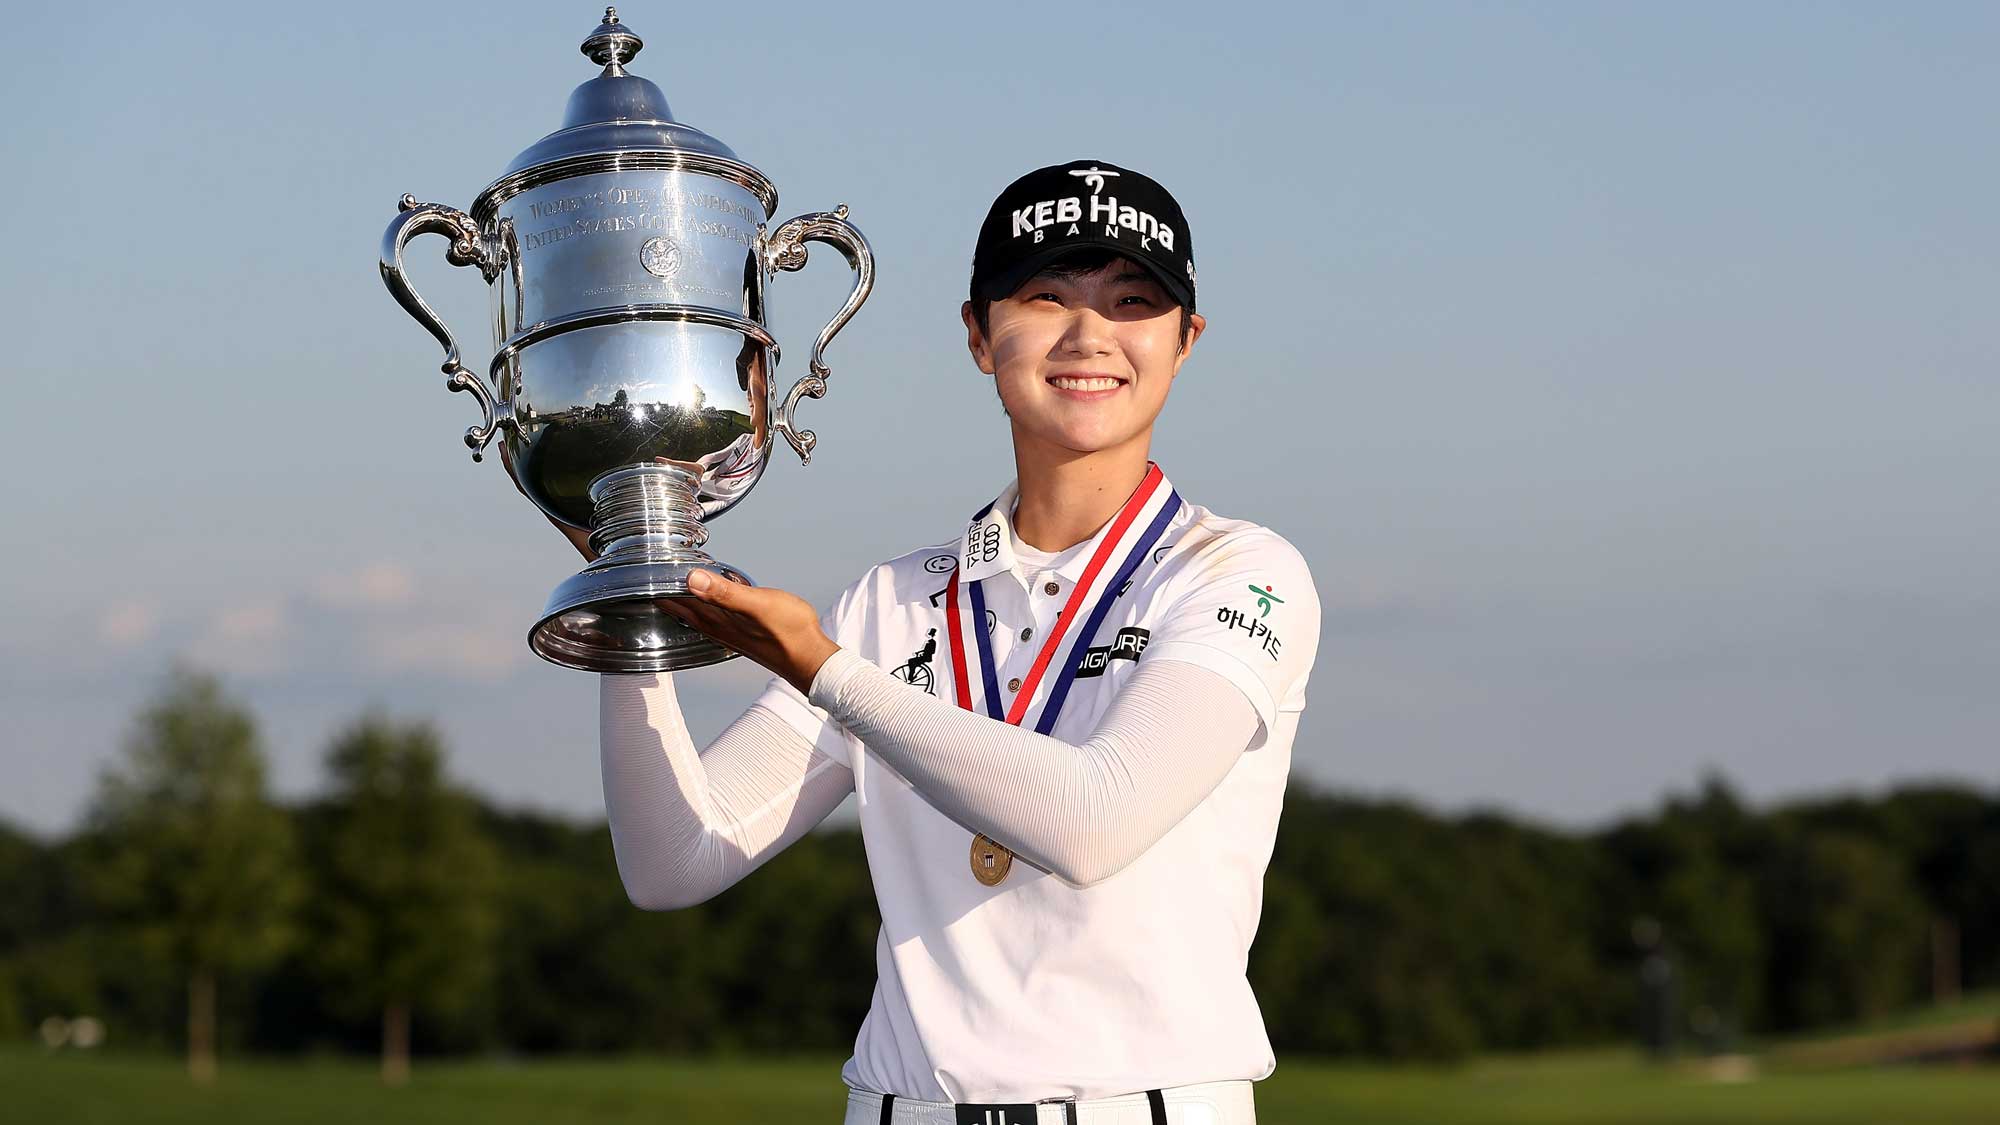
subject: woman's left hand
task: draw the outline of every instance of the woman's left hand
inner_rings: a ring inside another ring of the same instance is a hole
[[[687,579],[693,597],[660,599],[658,604],[667,612],[725,646],[783,677],[802,693],[808,693],[819,667],[839,648],[821,629],[817,613],[809,603],[783,590],[770,587],[754,587],[721,577],[713,571],[695,570]]]

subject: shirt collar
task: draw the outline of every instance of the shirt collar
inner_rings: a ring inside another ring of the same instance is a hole
[[[1017,479],[1010,482],[984,513],[969,522],[959,548],[959,564],[962,581],[976,581],[1005,572],[1019,573],[1011,517],[1018,498]],[[1069,584],[1078,581],[1118,516],[1115,512],[1092,536],[1084,548],[1073,553],[1067,562],[1053,572]],[[1171,482],[1162,475],[1155,496],[1169,496],[1172,492]],[[1128,536],[1137,532],[1137,528],[1128,529]]]

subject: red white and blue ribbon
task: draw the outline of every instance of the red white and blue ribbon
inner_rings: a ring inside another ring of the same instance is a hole
[[[963,634],[968,613],[975,639],[984,710],[989,717],[1020,726],[1052,663],[1058,669],[1033,728],[1037,733],[1050,734],[1071,689],[1080,660],[1122,589],[1170,525],[1182,503],[1156,463],[1149,463],[1146,476],[1106,529],[1063,608],[1052,624],[1011,706],[1003,715],[990,634],[987,630],[983,578],[966,583],[969,605],[962,604],[960,570],[954,569],[946,592],[948,637],[957,702],[964,709],[975,710]],[[992,509],[990,504],[974,517],[975,523],[985,519]]]

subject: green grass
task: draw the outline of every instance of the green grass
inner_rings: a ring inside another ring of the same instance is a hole
[[[411,1085],[394,1091],[380,1086],[373,1067],[360,1060],[280,1061],[224,1057],[214,1086],[196,1089],[177,1060],[160,1056],[0,1048],[0,1117],[9,1122],[122,1125],[138,1122],[316,1125],[448,1125],[460,1121],[482,1125],[619,1125],[623,1123],[840,1122],[844,1100],[837,1056],[754,1061],[624,1060],[418,1063]],[[1767,1074],[1739,1084],[1710,1081],[1694,1069],[1649,1067],[1624,1050],[1500,1057],[1450,1069],[1327,1064],[1288,1058],[1256,1089],[1261,1124],[1333,1123],[1620,1123],[1779,1122],[2000,1124],[2000,1067],[1860,1069],[1820,1074]]]
[[[1857,1035],[1869,1035],[1966,1023],[1978,1020],[1988,1020],[2000,1024],[2000,989],[1970,993],[1951,1003],[1930,1005],[1871,1021],[1806,1034],[1798,1041],[1813,1041]]]
[[[1934,1061],[1945,1057],[1987,1058],[2000,1048],[2000,992],[1968,995],[1960,1000],[1822,1032],[1816,1032],[1771,1044],[1761,1058],[1770,1069],[1845,1069],[1870,1064],[1891,1064],[1928,1058]]]

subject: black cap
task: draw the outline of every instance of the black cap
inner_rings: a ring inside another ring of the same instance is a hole
[[[1186,220],[1177,202],[1166,189],[1146,175],[1102,161],[1079,160],[1035,170],[1011,183],[994,202],[980,230],[972,264],[971,296],[974,301],[1005,299],[1050,262],[1080,249],[1104,249],[1120,254],[1147,268],[1178,303],[1192,312],[1195,306],[1195,271]]]

